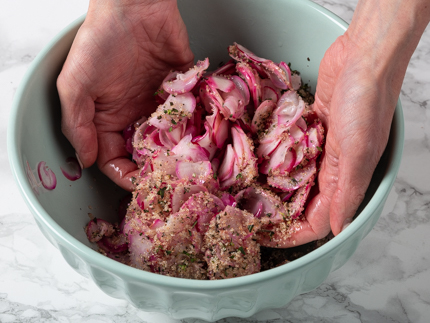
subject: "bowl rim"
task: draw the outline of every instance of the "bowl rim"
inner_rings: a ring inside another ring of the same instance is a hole
[[[164,276],[134,268],[115,261],[101,254],[73,237],[54,221],[39,202],[26,179],[25,171],[17,144],[18,132],[17,120],[20,112],[20,102],[30,81],[34,76],[39,65],[50,51],[70,32],[81,25],[85,18],[84,14],[71,23],[59,33],[44,47],[31,64],[23,78],[15,94],[10,114],[7,135],[7,148],[11,170],[21,194],[36,220],[42,223],[50,230],[50,234],[55,236],[56,243],[67,248],[77,255],[101,269],[108,268],[113,274],[131,279],[135,281],[160,286],[185,289],[189,291],[218,290],[236,288],[247,286],[270,280],[298,269],[325,256],[329,252],[341,246],[348,237],[365,225],[368,219],[387,197],[396,178],[400,163],[403,150],[404,130],[404,123],[402,107],[399,99],[392,123],[397,125],[393,149],[393,162],[389,163],[384,177],[369,202],[363,209],[358,217],[341,233],[317,249],[302,257],[284,265],[269,270],[246,276],[223,280],[196,280]],[[307,6],[311,9],[318,11],[344,30],[348,27],[347,23],[329,10],[309,0],[302,0],[300,5]]]

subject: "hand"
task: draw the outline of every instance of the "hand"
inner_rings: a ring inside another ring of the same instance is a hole
[[[338,234],[349,224],[363,199],[377,164],[387,144],[394,111],[408,63],[430,18],[430,7],[427,0],[415,0],[409,2],[405,0],[380,0],[376,1],[360,1],[355,11],[352,23],[345,34],[337,39],[327,51],[320,65],[314,108],[327,129],[325,149],[318,178],[318,193],[310,202],[305,213],[306,218],[299,229],[293,235],[286,246],[305,243],[326,236],[331,229],[334,235]]]
[[[374,171],[387,143],[395,107],[403,78],[390,82],[390,74],[379,70],[374,64],[371,56],[362,56],[360,46],[352,41],[347,34],[338,39],[328,50],[320,66],[318,83],[314,107],[327,130],[325,148],[318,180],[319,193],[312,200],[306,211],[306,219],[318,239],[327,235],[330,230],[336,235],[342,231],[350,222],[363,199]]]
[[[62,130],[75,149],[79,159],[84,167],[90,167],[96,160],[100,170],[121,187],[130,191],[134,188],[131,179],[137,172],[137,166],[131,161],[125,149],[125,143],[122,137],[122,130],[132,122],[154,111],[156,107],[153,96],[162,80],[171,69],[186,71],[191,66],[194,58],[189,46],[187,31],[178,11],[176,0],[124,0],[120,1],[108,0],[92,0],[85,21],[79,30],[57,82],[62,111]]]

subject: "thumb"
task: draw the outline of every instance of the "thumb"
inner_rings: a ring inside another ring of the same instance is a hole
[[[94,101],[89,95],[78,90],[81,87],[72,85],[69,82],[70,78],[65,79],[63,71],[57,79],[57,87],[60,99],[62,115],[61,123],[62,131],[74,148],[78,159],[84,168],[90,167],[96,161],[98,148],[96,128],[93,121],[94,120],[95,108]]]

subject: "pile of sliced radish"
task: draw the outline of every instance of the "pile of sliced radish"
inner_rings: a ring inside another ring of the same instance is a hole
[[[155,95],[160,104],[157,109],[148,119],[143,118],[123,130],[126,147],[140,168],[140,176],[136,180],[137,185],[125,217],[119,227],[113,229],[101,220],[91,221],[87,227],[89,241],[96,241],[101,249],[110,257],[141,269],[170,276],[199,279],[220,279],[247,275],[260,271],[259,245],[281,246],[291,233],[289,229],[301,216],[317,173],[317,159],[323,147],[324,128],[312,109],[300,96],[297,91],[301,86],[300,75],[291,72],[288,65],[261,58],[237,43],[228,48],[232,60],[212,72],[208,72],[209,60],[200,61],[186,73],[170,72]]]

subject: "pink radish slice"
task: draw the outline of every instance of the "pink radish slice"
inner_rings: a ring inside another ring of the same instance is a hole
[[[196,144],[197,144],[208,152],[209,156],[209,160],[212,160],[217,150],[217,146],[215,144],[212,140],[212,129],[209,125],[208,122],[205,122],[204,126],[206,130],[206,132],[201,136],[196,137],[191,141]]]
[[[233,147],[236,155],[236,159],[238,167],[242,170],[249,164],[253,163],[256,159],[252,150],[253,149],[251,140],[243,130],[238,124],[234,124],[231,130],[232,137],[233,141]]]
[[[155,219],[152,224],[149,228],[151,230],[156,230],[160,228],[165,225],[165,222],[159,219]]]
[[[295,123],[296,126],[300,128],[303,132],[306,132],[307,128],[307,125],[305,120],[302,116],[300,119],[299,117]]]
[[[291,124],[288,130],[288,134],[289,132],[291,142],[296,144],[300,142],[305,138],[305,134],[303,130],[299,127],[294,124]]]
[[[284,158],[284,162],[278,168],[281,175],[288,174],[296,165],[296,153],[294,149],[289,149],[286,154]]]
[[[192,114],[196,106],[196,99],[192,93],[186,91],[186,93],[175,95],[170,95],[164,104],[159,106],[155,112],[151,116],[148,120],[148,124],[162,130],[167,130],[175,128],[179,126],[180,124],[185,123]]]
[[[257,219],[261,218],[261,217],[263,213],[263,203],[261,200],[257,202],[256,209],[255,214],[254,212],[254,217],[259,218]]]
[[[208,82],[204,81],[198,86],[200,87],[199,92],[199,97],[206,111],[206,112],[211,113],[214,109],[214,107],[219,110],[221,109],[223,104],[223,100],[220,94],[215,87],[211,86]]]
[[[245,99],[241,93],[238,89],[234,88],[233,90],[228,93],[223,93],[222,95],[224,102],[221,108],[221,112],[225,118],[234,121],[241,118],[245,111],[245,104],[244,106]]]
[[[269,77],[276,87],[282,89],[286,89],[291,88],[290,81],[287,74],[284,69],[280,67],[272,61],[270,60],[259,57],[241,45],[236,43],[229,47],[229,53],[232,58],[242,61],[246,62],[248,60],[252,61],[256,66],[261,66],[264,71]]]
[[[224,180],[220,180],[220,185],[221,189],[225,190],[227,189],[238,182],[238,176],[240,172],[240,170],[238,166],[237,158],[235,158],[235,162],[233,164],[233,168],[230,177],[228,177]]]
[[[218,158],[213,158],[211,161],[212,171],[213,169],[214,174],[217,173],[221,162],[220,161]]]
[[[237,203],[235,198],[231,195],[228,193],[224,192],[221,197],[222,202],[227,206],[228,205],[235,207],[236,207]]]
[[[207,190],[204,186],[198,185],[191,185],[187,186],[180,186],[176,187],[172,196],[172,213],[174,213],[178,212],[181,207],[191,196],[200,192],[207,192]]]
[[[260,143],[256,151],[256,155],[261,158],[266,158],[271,155],[276,148],[277,148],[281,141],[281,137],[276,138],[278,139],[273,139],[272,141],[268,141],[263,143]]]
[[[243,80],[243,79],[236,75],[232,75],[234,76],[231,76],[231,80],[234,82],[236,88],[241,94],[244,99],[244,106],[248,105],[250,100],[250,94],[249,89],[247,85]]]
[[[273,62],[269,60],[266,60],[262,65],[263,68],[268,75],[270,79],[276,87],[282,89],[286,89],[291,88],[290,80],[289,80],[287,75],[283,69],[282,69],[277,65]]]
[[[295,192],[296,191],[293,191],[285,193],[283,197],[281,198],[283,202],[287,202]]]
[[[219,75],[215,75],[213,74],[208,77],[206,81],[210,86],[222,91],[223,92],[231,92],[235,87],[235,85],[233,81],[223,76]]]
[[[313,187],[315,176],[313,176],[308,180],[307,184],[301,187],[296,191],[295,192],[289,205],[290,211],[290,216],[294,219],[301,215],[303,211],[308,198],[312,185]]]
[[[291,85],[293,90],[299,90],[302,84],[302,81],[300,75],[296,74],[293,74],[291,77]]]
[[[218,180],[223,181],[232,176],[234,165],[236,158],[235,152],[231,144],[230,143],[227,147],[225,155],[223,160],[219,168],[218,173]]]
[[[209,66],[209,59],[207,58],[203,61],[198,61],[196,65],[185,73],[173,72],[169,73],[163,82],[162,86],[165,91],[171,94],[175,95],[191,91],[198,81],[203,73]]]
[[[90,221],[89,222],[86,227],[85,230],[87,237],[90,242],[95,242],[99,241],[105,236],[109,236],[113,234],[114,230],[113,225],[106,221],[101,219],[95,218]]]
[[[181,140],[176,146],[172,148],[172,151],[175,155],[185,157],[185,158],[196,162],[199,161],[209,161],[209,153],[204,149],[197,144],[191,143],[192,135],[190,134],[181,139]]]
[[[280,68],[284,71],[287,78],[288,79],[288,83],[292,85],[288,87],[291,89],[294,89],[292,83],[292,79],[291,70],[289,66],[284,62],[280,62],[279,65]],[[296,88],[295,90],[297,90]]]
[[[240,44],[234,43],[233,45],[229,46],[228,50],[231,57],[236,60],[246,62],[250,60],[251,61],[255,63],[261,63],[265,61],[266,61],[266,59],[259,57],[249,50]]]
[[[223,118],[218,109],[214,107],[213,112],[213,114],[209,116],[206,117],[209,126],[212,127],[212,139],[216,146],[220,149],[224,148],[225,143],[228,138],[229,134],[229,121]]]
[[[267,167],[273,171],[274,171],[282,167],[282,171],[290,171],[294,164],[295,157],[291,150],[292,150],[291,146],[289,141],[284,141],[275,150],[270,157]]]
[[[286,214],[286,210],[284,205],[281,201],[279,197],[275,195],[271,192],[261,188],[250,187],[243,190],[236,194],[235,198],[238,203],[239,208],[246,210],[251,213],[258,218],[266,217],[270,218],[271,223],[274,224],[281,222],[283,219],[283,214]]]
[[[211,176],[212,170],[210,161],[191,162],[185,161],[178,161],[176,165],[176,174],[179,179],[185,178],[190,179],[197,179],[201,176],[206,177]]]
[[[145,209],[145,205],[144,200],[145,202],[145,198],[144,195],[143,197],[141,192],[140,191],[137,195],[136,200],[136,202],[141,210],[144,210]]]
[[[260,105],[261,101],[261,91],[260,78],[258,75],[248,64],[244,63],[239,63],[236,65],[236,69],[239,75],[244,79],[250,90],[251,96],[253,100],[254,104],[254,107],[258,107]]]
[[[278,100],[278,96],[277,92],[275,88],[269,87],[268,88],[267,86],[262,88],[262,101],[269,100],[270,100],[273,102],[277,102]]]
[[[68,157],[66,160],[66,164],[62,166],[60,166],[60,168],[64,176],[71,181],[74,181],[80,178],[82,174],[82,170],[77,159],[74,157]]]
[[[288,127],[299,119],[303,113],[305,106],[304,101],[298,96],[297,92],[293,91],[288,91],[282,95],[277,104],[277,108],[276,108],[275,112],[278,118],[278,125],[284,128]]]
[[[310,160],[308,164],[303,167],[293,171],[286,177],[282,176],[269,176],[267,180],[268,184],[274,187],[280,188],[284,191],[293,191],[306,184],[311,177],[315,174],[317,170],[316,168],[316,164],[315,160]]]
[[[228,62],[216,69],[213,73],[213,74],[222,75],[229,75],[234,73],[235,71],[235,65],[236,65],[233,59],[230,59]]]
[[[304,140],[294,147],[294,151],[296,156],[293,167],[294,168],[301,164],[305,155],[306,146],[306,142]]]
[[[147,135],[153,132],[156,128],[152,126],[150,126],[147,122],[143,122],[136,130],[134,133],[133,138],[133,143],[134,145],[143,140],[147,137]]]
[[[187,128],[187,124],[185,123],[184,123],[179,126],[175,128],[170,129],[166,131],[166,135],[174,145],[178,144],[185,134],[185,132]]]
[[[177,143],[173,143],[167,135],[167,132],[169,131],[161,130],[160,130],[159,134],[159,138],[162,145],[163,146],[168,149],[172,149]]]
[[[128,250],[128,244],[127,239],[125,235],[121,233],[115,233],[110,236],[104,236],[101,240],[97,242],[97,245],[102,249],[109,252],[116,253],[124,252],[124,251]]]
[[[270,122],[271,115],[273,111],[276,107],[276,103],[270,100],[264,100],[256,110],[251,123],[251,130],[253,133],[257,133],[260,131],[262,131],[267,128],[267,124],[269,120]]]
[[[186,160],[189,158],[186,156],[170,155],[168,156],[163,153],[158,154],[155,158],[153,158],[152,166],[152,170],[155,171],[162,171],[170,175],[176,175],[176,163],[181,160]]]
[[[46,162],[42,161],[38,163],[37,168],[39,178],[44,188],[51,190],[55,189],[57,182],[55,174],[46,164]]]
[[[311,159],[317,157],[320,153],[322,149],[324,128],[323,129],[322,123],[318,121],[311,125],[308,129],[307,135],[306,138],[306,144],[309,149],[307,150],[306,154],[307,158]]]

